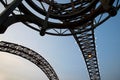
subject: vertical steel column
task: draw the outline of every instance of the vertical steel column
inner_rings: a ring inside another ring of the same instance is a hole
[[[96,52],[95,41],[94,34],[94,30],[91,29],[90,31],[84,31],[90,28],[92,27],[90,26],[84,25],[84,26],[79,28],[79,29],[70,30],[74,37],[77,42],[77,43],[81,50],[86,64],[87,68],[90,78],[90,80],[100,80],[100,75],[98,65],[97,57]],[[77,32],[83,32],[80,34],[73,34]]]
[[[94,29],[91,28],[94,26],[92,26],[92,22],[89,22],[85,24],[77,29],[73,29],[69,30],[71,31],[72,34],[73,32],[73,37],[74,37],[77,42],[77,43],[80,48],[84,58],[87,68],[89,74],[90,80],[100,80],[100,75],[98,65],[96,53],[95,41],[94,34]],[[78,32],[83,32],[80,34],[74,34],[75,33],[80,33]],[[73,12],[75,10],[73,6],[72,8]],[[91,29],[91,30],[88,31],[88,29]],[[71,0],[71,4],[72,2],[72,0]],[[90,26],[88,25],[91,24]]]
[[[47,14],[46,13],[44,24],[40,32],[40,35],[43,36],[45,35],[45,32],[48,26],[47,22],[48,24],[48,22],[50,11],[52,7],[52,5],[54,2],[55,1],[51,0],[51,2],[48,9]]]

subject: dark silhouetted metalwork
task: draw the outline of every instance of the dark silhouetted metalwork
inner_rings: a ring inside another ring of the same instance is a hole
[[[117,13],[120,7],[120,1],[118,0],[70,0],[69,2],[63,3],[57,2],[53,0],[11,0],[11,2],[7,2],[10,0],[0,0],[1,4],[5,7],[3,11],[1,12],[0,17],[0,33],[4,33],[9,26],[17,22],[21,22],[27,26],[28,27],[34,30],[39,32],[41,36],[44,36],[46,34],[58,36],[68,36],[72,35],[74,37],[78,44],[82,52],[88,71],[90,78],[90,80],[101,80],[99,71],[97,58],[95,42],[94,33],[94,29],[107,20],[111,17],[112,17],[118,14]]]
[[[59,80],[57,76],[57,75],[54,70],[51,66],[47,61],[47,60],[44,59],[41,55],[30,49],[26,47],[16,44],[8,42],[2,41],[0,43],[0,51],[5,52],[11,53],[12,54],[17,55],[26,59],[30,61],[39,67],[46,75],[49,79],[50,80]]]
[[[99,71],[97,58],[96,51],[95,43],[94,30],[88,30],[90,31],[86,31],[80,34],[73,35],[75,39],[77,42],[77,43],[81,50],[84,58],[85,62],[86,63],[90,78],[90,80],[102,80],[100,79],[100,75]],[[71,30],[72,33],[75,33],[81,31],[86,30],[92,27],[92,24],[91,26],[85,27],[84,26],[78,29]]]

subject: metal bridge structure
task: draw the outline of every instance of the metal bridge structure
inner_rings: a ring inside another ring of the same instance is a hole
[[[57,76],[57,75],[54,70],[51,66],[47,61],[47,60],[44,59],[41,55],[30,49],[20,45],[8,42],[2,41],[0,43],[0,51],[5,52],[11,53],[12,54],[17,55],[30,61],[40,68],[46,75],[49,79],[50,80],[59,80]]]
[[[34,30],[39,32],[42,37],[46,34],[56,36],[73,36],[77,43],[82,53],[89,74],[90,80],[101,80],[98,63],[96,50],[94,32],[95,28],[96,28],[110,18],[115,16],[120,8],[120,1],[118,0],[65,0],[61,3],[60,0],[0,0],[0,4],[4,7],[0,14],[0,34],[2,34],[6,31],[9,26],[17,22],[21,22],[28,27]],[[48,62],[39,54],[23,46],[12,43],[1,41],[0,44],[0,51],[11,53],[22,57],[29,60],[38,66],[46,75],[49,79],[50,80],[59,80],[58,76]]]

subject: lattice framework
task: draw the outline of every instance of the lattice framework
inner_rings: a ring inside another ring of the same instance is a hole
[[[57,75],[53,68],[51,66],[46,59],[41,56],[41,55],[30,49],[26,47],[16,44],[8,42],[2,41],[0,43],[0,51],[5,52],[11,53],[12,54],[17,55],[28,60],[33,63],[41,69],[46,75],[49,79],[50,80],[59,80]]]
[[[95,28],[107,20],[111,17],[115,16],[120,7],[120,1],[118,0],[70,0],[70,3],[58,3],[53,0],[13,0],[13,2],[9,3],[8,4],[8,0],[1,0],[0,2],[2,3],[5,8],[5,9],[0,15],[0,27],[0,33],[4,33],[8,27],[12,24],[17,22],[21,22],[32,29],[38,31],[42,36],[46,34],[54,35],[59,36],[68,36],[73,35],[78,45],[82,52],[87,68],[90,78],[90,80],[100,80],[100,75],[98,65],[96,49],[95,45],[94,30]],[[45,75],[46,73],[50,80],[51,78],[47,73],[45,70]],[[37,13],[37,15],[32,12],[33,9]],[[56,22],[57,20],[57,24]]]

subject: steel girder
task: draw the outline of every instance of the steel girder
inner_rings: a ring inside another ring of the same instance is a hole
[[[6,13],[5,17],[3,17],[4,14],[1,14],[0,17],[5,19],[7,21],[0,19],[0,31],[1,33],[5,31],[7,28],[7,27],[16,22],[22,22],[26,25],[30,27],[35,30],[40,32],[40,29],[37,29],[33,27],[35,26],[31,26],[27,23],[33,23],[39,26],[39,28],[41,28],[46,25],[43,23],[47,22],[48,29],[52,29],[56,31],[58,33],[56,34],[48,33],[44,31],[45,33],[55,35],[61,36],[67,35],[63,33],[67,31],[68,30],[70,30],[71,33],[68,35],[73,35],[79,46],[81,50],[86,63],[90,78],[90,80],[100,80],[100,76],[97,59],[95,44],[94,33],[94,28],[106,21],[110,17],[115,15],[117,10],[119,10],[120,7],[119,0],[111,0],[107,0],[107,3],[103,4],[105,0],[75,0],[77,1],[72,2],[72,0],[71,1],[71,3],[67,4],[55,4],[57,3],[51,4],[50,2],[52,1],[48,0],[35,0],[38,1],[42,4],[45,3],[49,5],[54,7],[54,9],[52,8],[51,12],[46,11],[48,10],[41,10],[38,5],[34,4],[34,0],[25,0],[29,5],[30,6],[39,13],[43,15],[44,15],[44,17],[58,19],[62,22],[63,22],[65,23],[61,23],[49,22],[48,19],[42,19],[31,12],[30,11],[23,3],[18,6],[19,2],[18,1],[16,6],[11,3],[11,5],[5,5],[6,11],[5,13]],[[16,53],[14,53],[18,55],[20,52],[25,53],[24,50],[19,51],[15,51],[12,47],[4,46],[2,45],[0,49],[10,53],[11,52],[18,52],[18,54]],[[21,10],[18,12],[22,13],[21,12],[24,14],[13,14],[15,13],[11,11],[17,7]],[[101,19],[102,15],[107,12],[110,15],[108,16],[102,20]],[[85,24],[92,20],[93,22],[92,26],[88,25]],[[39,63],[33,62],[34,60],[35,55],[34,54],[32,58],[31,58],[33,63],[37,64],[41,64]],[[26,56],[30,56],[30,54],[24,54],[24,56],[22,56],[21,54],[18,56],[25,57],[28,59]],[[43,70],[48,77],[50,79],[51,79],[50,75],[46,72],[48,71]],[[97,24],[95,19],[99,14],[100,15],[100,19],[99,17]],[[116,5],[117,4],[114,8],[112,5],[114,1],[116,1]],[[61,29],[67,29],[62,33],[61,34]],[[55,28],[59,29],[60,33],[53,28]],[[6,0],[1,0],[1,2],[4,6],[4,2],[3,4],[2,1],[8,1]],[[9,15],[11,12],[12,16]],[[68,22],[64,22],[65,21],[66,21],[69,20]],[[76,11],[72,10],[75,9],[76,9]],[[77,13],[73,13],[76,12],[77,10]],[[17,0],[19,1],[21,1],[21,0]],[[84,2],[82,3],[81,1],[82,1]],[[47,14],[48,12],[49,14],[49,15]],[[99,3],[101,2],[102,4]],[[108,8],[105,7],[107,6]],[[44,8],[46,7],[41,7]],[[9,10],[10,8],[10,12]],[[41,3],[42,2],[44,3]],[[89,4],[91,5],[88,5]],[[59,9],[61,10],[58,10]],[[69,22],[70,21],[72,22]],[[8,48],[5,48],[6,47]],[[11,50],[12,49],[14,50]],[[35,60],[36,62],[36,59]]]
[[[8,5],[5,5],[4,2],[3,0],[0,1],[3,5],[4,3],[4,5],[6,8],[0,15],[0,25],[7,20],[8,16],[14,11],[12,10],[16,10],[14,9],[23,1],[21,0],[17,0],[11,1],[13,2]]]
[[[80,48],[85,61],[87,68],[89,74],[90,80],[102,80],[100,78],[100,74],[98,64],[96,52],[95,40],[94,33],[94,29],[91,29],[93,27],[91,26],[82,26],[82,27],[77,29],[71,30],[70,30],[72,34],[73,32],[73,36],[75,39],[79,47]],[[77,32],[83,32],[80,34],[74,34],[75,33]],[[92,30],[87,31],[89,30],[86,29],[90,29]],[[84,32],[81,31],[86,31]]]
[[[47,26],[47,30],[42,32],[47,34],[54,35],[63,36],[72,35],[69,31],[68,27],[69,28],[71,29],[78,28],[78,26],[81,26],[88,22],[88,21],[93,20],[99,15],[103,17],[102,15],[105,13],[106,13],[106,11],[102,6],[100,3],[100,2],[102,3],[105,1],[103,0],[89,0],[79,1],[77,0],[73,1],[71,0],[71,3],[61,4],[57,3],[53,1],[53,3],[52,4],[50,0],[35,0],[37,1],[27,0],[23,0],[18,7],[17,6],[18,5],[14,5],[14,7],[13,7],[9,7],[10,10],[9,11],[13,15],[5,17],[10,18],[12,16],[15,17],[17,15],[23,15],[28,16],[26,20],[27,21],[22,21],[22,19],[20,18],[13,19],[17,22],[23,22],[29,27],[28,25],[32,23],[38,26],[38,29],[35,29],[33,25],[32,28],[33,29],[40,32],[43,27],[44,29],[44,26]],[[44,15],[45,18],[48,12],[49,14],[48,18],[50,19],[55,18],[56,20],[56,18],[60,21],[68,19],[73,22],[71,22],[57,23],[48,21],[41,18],[31,12],[30,9],[25,6],[25,2],[35,10],[40,14]],[[1,19],[3,23],[1,23],[0,28],[0,32],[2,33],[6,30],[8,26],[4,27],[5,26],[2,26],[7,24],[4,22],[8,22],[12,24],[13,21],[9,21],[6,19],[5,21]],[[111,9],[115,12],[120,8],[119,1],[120,0],[116,0],[116,4],[114,9]],[[15,7],[17,7],[18,8],[20,13],[24,13],[22,14],[16,14],[16,12],[14,16],[11,11],[11,10],[15,9]],[[109,18],[112,16],[106,16],[104,19],[95,24],[95,26],[97,26],[104,22]],[[2,5],[3,4],[7,11],[8,6],[11,6],[9,5],[4,2],[8,0],[1,0]],[[108,2],[107,6],[109,7],[112,6],[112,5],[114,1],[107,0]],[[47,10],[48,9],[44,9],[45,7],[44,3],[45,4],[49,6],[48,8],[52,6],[52,7],[49,13]],[[58,11],[56,10],[59,9],[59,7],[62,13],[60,15]],[[34,3],[38,1],[41,5],[40,6]],[[35,16],[30,19],[31,16]],[[35,21],[32,20],[34,17]],[[76,11],[71,11],[74,9]],[[92,13],[89,12],[92,10]],[[35,22],[36,20],[37,22],[37,23]],[[43,24],[46,23],[47,22],[47,24]],[[78,33],[77,33],[75,34],[80,34]],[[42,6],[44,7],[39,7]],[[115,9],[116,11],[113,10]],[[76,12],[77,9],[77,14]],[[53,13],[56,12],[58,13]],[[55,32],[50,32],[53,31]],[[18,0],[14,0],[16,1]],[[12,4],[11,2],[10,4]],[[109,4],[110,2],[110,6]],[[62,5],[62,9],[61,7]],[[109,11],[108,9],[107,11]],[[100,18],[101,20],[101,17]],[[24,1],[24,3],[23,2]]]
[[[50,14],[50,17],[53,18],[62,20],[67,19],[73,18],[83,14],[87,12],[98,3],[96,2],[99,2],[99,0],[70,0],[70,2],[66,3],[58,3],[60,2],[57,3],[56,1],[52,0],[38,0],[38,2],[44,6],[40,7],[38,6],[40,5],[36,5],[35,1],[30,0],[26,0],[27,3],[35,10],[39,13],[43,15],[47,15],[47,10],[46,10],[44,5],[42,4],[45,4],[49,6],[53,6],[52,7]],[[74,9],[77,11],[72,11],[72,7],[76,7]]]
[[[59,80],[57,75],[53,68],[51,66],[46,59],[41,56],[41,55],[30,49],[26,47],[16,44],[8,42],[2,41],[0,41],[0,51],[5,52],[11,53],[12,54],[17,55],[30,61],[40,68],[46,75],[49,79],[50,80]]]

